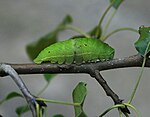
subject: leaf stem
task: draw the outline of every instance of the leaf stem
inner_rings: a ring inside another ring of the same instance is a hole
[[[132,101],[134,97],[140,82],[140,80],[141,80],[144,69],[144,68],[146,61],[147,57],[146,56],[150,43],[150,42],[149,42],[145,52],[143,61],[141,70],[138,80],[136,84],[133,92],[132,93],[130,98],[128,102],[130,104]]]
[[[37,96],[41,95],[41,93],[42,93],[46,90],[49,85],[49,81],[38,93]]]
[[[142,76],[145,64],[146,60],[146,57],[144,57],[144,58],[141,71],[137,82],[135,86],[134,91],[133,91],[129,101],[128,100],[129,105],[132,101],[134,97],[139,84]]]
[[[130,31],[138,33],[139,32],[135,29],[126,27],[127,28],[121,28],[114,30],[107,35],[102,39],[100,40],[104,41],[114,34],[121,31]]]
[[[36,103],[36,116],[39,117],[40,117],[40,112],[39,114],[40,107],[39,109],[39,104]]]
[[[117,11],[117,9],[115,9],[111,16],[110,17],[110,18],[107,23],[101,36],[100,39],[103,40],[104,36],[106,33],[112,20],[115,15]]]
[[[112,6],[112,2],[106,9],[101,18],[98,24],[96,32],[96,36],[97,38],[99,34],[99,30],[98,27],[101,27],[103,21],[106,15]]]
[[[125,106],[122,104],[118,104],[116,105],[115,105],[109,108],[102,113],[99,117],[103,117],[105,115],[110,111],[113,109],[118,108],[123,108]]]
[[[36,98],[37,101],[41,101],[53,103],[61,104],[75,106],[80,106],[80,103],[72,103],[60,101],[52,100],[50,100],[42,98]]]
[[[132,105],[128,103],[122,103],[125,105],[129,107],[135,111],[137,115],[137,117],[142,117],[140,112]],[[129,117],[128,115],[127,117]]]
[[[66,29],[67,28],[76,32],[77,32],[82,35],[86,37],[86,38],[90,38],[90,36],[86,33],[84,32],[80,29],[79,28],[72,25],[66,25]]]
[[[102,27],[101,26],[103,21],[108,12],[113,5],[114,4],[112,3],[116,0],[112,0],[114,1],[112,2],[111,3],[106,9],[105,11],[100,19],[99,23],[97,27]],[[97,28],[96,33],[96,37],[98,37],[99,33],[99,29]]]

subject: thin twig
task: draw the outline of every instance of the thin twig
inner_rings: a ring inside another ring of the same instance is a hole
[[[36,117],[36,113],[34,105],[33,105],[35,101],[35,99],[31,94],[21,78],[18,74],[10,65],[2,64],[1,63],[0,68],[3,69],[6,74],[10,75],[11,78],[12,76],[12,78],[15,82],[23,94],[25,98],[26,99],[29,106],[31,110],[33,117]]]
[[[98,82],[103,88],[107,95],[108,96],[110,96],[116,105],[117,104],[122,104],[122,102],[123,100],[118,98],[120,97],[115,93],[113,91],[108,85],[106,81],[104,79],[100,73],[100,71],[98,70],[96,70],[92,72],[95,72],[95,78]],[[123,113],[127,113],[130,114],[130,112],[127,107],[123,108],[120,108]]]
[[[107,32],[108,29],[111,23],[111,22],[117,11],[116,9],[115,9],[107,23],[104,29],[103,33],[100,38],[102,41],[104,37]]]
[[[66,25],[66,29],[67,28],[71,30],[75,31],[84,36],[87,38],[91,38],[90,37],[87,33],[84,32],[79,28],[72,25]]]
[[[114,30],[104,37],[103,40],[104,41],[114,34],[118,33],[116,32],[125,31],[131,31],[137,33],[139,32],[135,29],[126,27],[127,28],[121,28]]]

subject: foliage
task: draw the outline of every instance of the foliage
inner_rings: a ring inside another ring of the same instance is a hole
[[[19,97],[23,98],[23,97],[20,93],[14,92],[10,92],[5,98],[0,101],[0,104],[4,103],[6,101],[10,100],[14,98]]]
[[[139,32],[140,36],[139,38],[135,43],[135,47],[140,54],[144,56],[145,55],[149,53],[150,52],[150,48],[148,46],[149,46],[150,38],[150,27],[146,27],[142,26],[139,28]],[[146,51],[147,47],[148,47],[147,53]]]
[[[27,45],[26,50],[28,55],[31,60],[35,59],[41,50],[42,50],[46,47],[58,41],[58,34],[66,29],[66,25],[71,24],[72,22],[72,17],[68,15],[63,19],[63,20],[55,29],[44,36],[40,38],[36,41]]]
[[[110,2],[115,9],[119,9],[118,8],[120,5],[124,0],[110,0]]]
[[[55,29],[44,36],[43,36],[36,41],[27,45],[26,48],[27,53],[30,59],[33,61],[43,49],[59,41],[58,37],[59,33],[65,31],[63,30],[69,29],[73,30],[81,34],[80,36],[87,37],[85,38],[89,37],[97,39],[98,42],[100,40],[105,41],[109,37],[113,34],[120,31],[124,30],[128,30],[132,31],[137,32],[135,29],[129,28],[125,28],[117,29],[108,34],[107,35],[107,30],[112,19],[119,7],[123,1],[124,0],[109,0],[110,4],[105,11],[100,20],[98,25],[92,27],[94,27],[89,32],[85,33],[76,27],[72,26],[68,26],[74,21],[72,21],[72,17],[68,14],[62,21]],[[125,108],[123,107],[127,106],[133,109],[137,114],[138,112],[138,116],[140,115],[139,113],[133,105],[131,105],[131,102],[134,96],[141,78],[142,76],[143,71],[147,55],[149,55],[150,49],[149,45],[150,43],[150,27],[140,27],[139,31],[140,35],[139,39],[135,42],[135,47],[140,54],[144,56],[144,60],[142,68],[141,73],[138,80],[134,90],[128,103],[119,104],[107,109],[105,112],[100,115],[100,117],[104,116],[107,113],[111,110],[115,108],[119,109],[120,117],[122,114],[121,110],[120,112],[120,107]],[[36,101],[40,101],[54,103],[68,105],[74,106],[74,110],[75,114],[76,117],[87,117],[87,114],[85,113],[83,108],[84,104],[87,94],[87,90],[86,83],[84,82],[79,82],[77,86],[74,89],[72,93],[73,103],[53,100],[49,100],[41,98],[36,98]],[[0,104],[2,104],[6,101],[10,100],[14,98],[19,97],[23,98],[24,97],[20,94],[16,92],[10,92],[5,98],[0,101]],[[38,96],[42,93],[43,93],[54,77],[55,75],[48,74],[44,74],[44,78],[47,83],[45,86],[37,95]],[[26,104],[16,108],[16,112],[18,116],[19,117],[23,114],[29,111],[28,105]],[[110,9],[113,7],[115,11],[107,22],[105,27],[102,26],[102,24],[106,15]],[[40,108],[38,104],[36,106],[37,112],[39,116],[40,117],[44,116],[39,112]],[[53,115],[53,117],[66,117],[60,114],[56,114],[58,115]],[[104,42],[103,43],[103,44],[100,44],[96,49],[98,48],[104,44]],[[107,50],[107,47],[103,49]],[[42,112],[46,113],[45,110]],[[67,40],[70,41],[71,43],[71,40]],[[60,45],[61,46],[65,44]],[[45,114],[47,116],[45,117],[49,116]]]
[[[83,110],[83,106],[84,102],[85,99],[87,94],[86,83],[82,82],[79,82],[79,83],[73,91],[72,95],[73,97],[73,102],[76,103],[80,103],[80,106],[79,107],[77,106],[74,107],[75,111],[75,116],[78,117],[87,117],[87,116]]]
[[[29,111],[29,109],[28,105],[22,105],[24,106],[20,106],[16,108],[16,112],[18,116],[19,117],[23,114]]]

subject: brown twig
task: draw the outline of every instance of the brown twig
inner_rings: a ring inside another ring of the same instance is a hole
[[[119,97],[109,86],[100,73],[100,71],[98,70],[96,70],[92,72],[95,72],[95,78],[102,87],[106,93],[108,97],[109,95],[113,100],[115,104],[122,104],[122,101],[124,100],[120,99],[119,98]],[[123,108],[120,108],[123,113],[127,113],[130,114],[130,112],[127,107]]]
[[[56,64],[45,63],[38,65],[33,63],[27,64],[14,64],[4,63],[10,65],[16,70],[18,74],[40,74],[49,73],[53,74],[72,73],[83,73],[90,74],[92,77],[91,69],[102,71],[106,70],[122,68],[133,67],[141,67],[143,61],[143,57],[142,56],[138,54],[139,55],[135,55],[119,59],[115,59],[107,61],[94,63],[88,63],[79,65],[77,64],[73,64],[69,65],[63,64],[62,65]],[[1,68],[0,71],[0,77],[5,76],[7,75]],[[145,67],[150,67],[150,60],[147,60]]]

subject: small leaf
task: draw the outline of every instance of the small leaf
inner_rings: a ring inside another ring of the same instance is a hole
[[[86,117],[88,116],[84,113],[83,109],[83,105],[85,98],[87,94],[86,83],[82,82],[80,82],[73,91],[72,96],[73,94],[73,102],[75,103],[79,103],[82,105],[80,106],[74,106],[75,112],[75,116],[78,117]]]
[[[95,26],[97,27],[95,27],[90,31],[88,33],[90,36],[95,38],[96,36],[97,39],[101,36],[102,32],[102,31],[101,27]]]
[[[143,26],[139,28],[139,32],[140,36],[138,40],[136,41],[134,45],[135,45],[136,50],[142,55],[144,56],[145,55],[150,52],[150,47],[148,48],[147,53],[145,53],[147,48],[148,45],[149,47],[150,37],[150,27],[145,27]]]
[[[118,8],[120,5],[124,0],[110,0],[110,4],[111,3],[113,2],[113,6],[115,9],[119,9]]]
[[[65,117],[63,115],[59,114],[55,115],[52,117]]]
[[[13,98],[18,97],[24,97],[22,95],[16,92],[12,92],[8,94],[4,99],[0,101],[0,105],[1,104],[5,101],[7,101]]]
[[[17,97],[24,97],[22,95],[16,92],[13,92],[9,93],[5,99],[7,100]]]
[[[29,44],[26,46],[26,50],[28,55],[31,60],[35,59],[39,53],[40,51],[41,53],[41,49],[42,50],[46,47],[56,42],[57,40],[57,35],[53,32],[51,32],[46,35],[42,37],[37,41]]]
[[[28,106],[29,105],[26,105],[22,106],[18,106],[20,107],[16,108],[16,112],[18,116],[20,116],[25,113],[29,111],[30,110]]]
[[[49,33],[42,37],[38,40],[35,42],[31,43],[26,46],[26,50],[28,55],[31,60],[34,60],[43,49],[52,44],[57,42],[58,38],[58,33],[61,31],[65,30],[65,26],[68,24],[72,23],[72,17],[69,15],[67,15],[63,20],[56,28],[55,30]],[[50,74],[48,75],[44,75],[45,80],[48,82],[51,80],[49,79],[53,79],[51,78],[55,76],[54,75],[50,75]]]
[[[44,74],[44,78],[48,83],[57,75],[54,74]]]
[[[65,26],[68,24],[72,23],[72,19],[71,16],[67,15],[63,20],[56,28],[55,30],[38,39],[36,42],[31,43],[26,46],[26,50],[28,55],[31,60],[34,60],[41,51],[48,46],[52,44],[57,42],[58,38],[58,33],[61,31],[65,30]]]
[[[68,15],[63,19],[62,23],[59,24],[64,26],[68,24],[71,24],[73,21],[72,17],[69,15]]]

